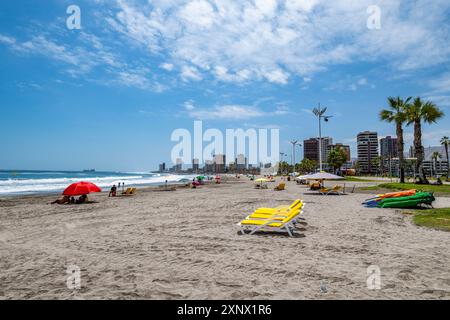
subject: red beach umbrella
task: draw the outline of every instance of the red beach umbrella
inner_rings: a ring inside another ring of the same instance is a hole
[[[76,196],[88,194],[90,193],[101,192],[100,188],[94,184],[89,182],[78,182],[72,184],[64,190],[63,195],[68,196]]]

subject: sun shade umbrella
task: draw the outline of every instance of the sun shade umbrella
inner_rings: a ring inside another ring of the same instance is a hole
[[[204,180],[205,178],[205,176],[197,176],[196,179],[199,180]]]
[[[306,178],[306,180],[340,180],[344,179],[343,177],[325,172],[321,172],[310,175],[309,174]]]
[[[303,176],[299,176],[294,179],[298,180],[304,180],[308,179],[310,175],[301,175]]]
[[[101,192],[100,188],[94,184],[89,182],[78,182],[72,184],[64,190],[63,195],[68,196],[77,196],[84,195],[92,193]]]
[[[268,182],[268,180],[263,178],[262,178],[255,180],[255,182]]]

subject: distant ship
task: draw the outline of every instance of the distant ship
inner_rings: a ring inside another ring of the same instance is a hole
[[[84,172],[82,173],[89,173],[96,172],[96,170],[94,169],[86,169],[82,171]]]

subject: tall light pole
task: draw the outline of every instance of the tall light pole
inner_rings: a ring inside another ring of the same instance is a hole
[[[296,146],[298,146],[299,148],[303,145],[301,143],[297,143]],[[294,172],[295,170],[295,163],[294,165]]]
[[[326,116],[325,113],[327,111],[327,107],[321,107],[320,103],[319,103],[318,107],[313,109],[312,111],[314,115],[318,118],[319,124],[319,169],[321,172],[323,168],[322,161],[322,140],[321,123],[322,117],[327,123],[332,116]]]

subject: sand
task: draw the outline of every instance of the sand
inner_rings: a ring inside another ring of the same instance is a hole
[[[244,178],[240,181],[193,189],[182,189],[172,192],[157,192],[141,189],[135,197],[107,198],[107,194],[99,194],[92,197],[97,203],[84,205],[52,206],[47,204],[55,196],[14,198],[0,200],[0,299],[450,299],[450,233],[414,226],[410,217],[390,209],[369,209],[359,205],[367,194],[351,194],[343,196],[320,196],[292,182],[287,184],[287,191],[257,190]],[[304,221],[297,229],[295,238],[277,234],[239,235],[236,223],[257,207],[287,204],[297,198],[301,198],[306,202]],[[367,286],[367,267],[376,264],[381,272],[381,289],[369,290]],[[68,289],[67,284],[67,269],[71,264],[80,268],[81,289]],[[439,198],[436,206],[450,206],[450,198]]]

